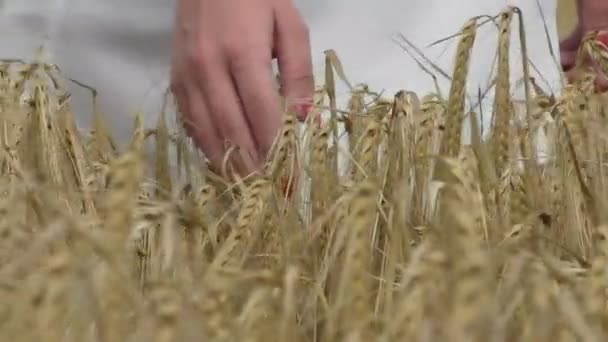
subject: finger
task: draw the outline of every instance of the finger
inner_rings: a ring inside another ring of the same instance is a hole
[[[562,51],[560,52],[560,56],[561,66],[563,71],[569,71],[574,67],[576,59],[577,52],[575,51]]]
[[[259,157],[257,151],[257,146],[252,135],[251,129],[239,100],[238,94],[234,85],[227,65],[218,61],[222,60],[218,58],[216,62],[210,63],[202,67],[203,71],[200,78],[200,85],[204,98],[209,110],[212,121],[224,143],[238,146],[238,158],[230,158],[230,161],[234,163],[238,173],[243,176],[259,169]]]
[[[601,68],[595,61],[593,64],[596,77],[595,80],[595,90],[599,93],[603,93],[607,91],[608,89],[608,77],[603,72]]]
[[[606,76],[600,75],[602,76],[598,76],[595,81],[595,87],[597,92],[600,93],[606,93],[604,92],[608,91],[608,78],[604,77]]]
[[[187,135],[193,139],[194,131],[193,122],[189,117],[192,110],[192,105],[191,105],[186,87],[179,75],[171,77],[171,91],[174,97],[177,108],[178,113],[180,122]]]
[[[574,67],[577,52],[579,48],[581,41],[583,33],[582,26],[579,25],[573,33],[568,37],[563,40],[559,43],[561,66],[564,71],[568,71]]]
[[[605,93],[608,89],[608,75],[604,71],[605,69],[600,66],[599,62],[594,62],[594,67],[596,70],[597,75],[596,82],[596,87],[599,93]],[[597,34],[596,41],[602,46],[602,50],[608,48],[608,32],[602,31]]]
[[[236,85],[249,125],[253,134],[253,138],[258,148],[258,154],[261,159],[267,157],[273,142],[281,126],[281,115],[280,104],[275,82],[272,73],[272,68],[270,50],[268,48],[266,53],[262,48],[256,56],[250,54],[246,57],[232,55],[231,62],[231,73]]]
[[[208,160],[210,169],[219,170],[224,152],[224,148],[218,135],[215,127],[210,117],[208,108],[202,96],[202,92],[195,84],[189,84],[185,85],[182,83],[176,87],[176,97],[178,101],[178,105],[184,116],[183,119],[184,126],[188,134],[193,140],[196,145],[202,150]]]
[[[312,106],[312,98],[314,90],[314,81],[312,63],[310,40],[308,29],[296,7],[290,2],[281,2],[280,6],[275,13],[275,52],[278,62],[281,85],[281,92],[296,111],[299,120],[305,120]]]

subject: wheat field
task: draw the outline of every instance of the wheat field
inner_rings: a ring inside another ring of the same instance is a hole
[[[449,97],[400,91],[392,98],[380,97],[364,86],[353,88],[349,108],[335,108],[335,84],[344,76],[337,55],[328,51],[325,84],[316,91],[314,110],[306,123],[298,123],[290,111],[284,113],[283,126],[262,175],[239,177],[230,172],[234,148],[228,154],[221,172],[211,172],[181,129],[170,130],[173,117],[163,112],[156,127],[144,127],[140,116],[135,120],[131,144],[120,150],[105,126],[103,113],[96,109],[92,131],[78,131],[60,68],[43,62],[4,61],[0,69],[0,341],[99,342],[132,341],[291,341],[432,341],[606,341],[608,337],[608,234],[606,161],[608,142],[605,99],[593,92],[593,75],[582,70],[576,83],[565,85],[561,95],[546,94],[531,81],[526,82],[527,100],[521,113],[517,112],[509,94],[509,31],[516,30],[517,10],[509,8],[494,18],[500,29],[492,126],[482,134],[477,113],[468,108],[465,89],[469,59],[480,17],[463,23]],[[608,48],[594,41],[590,33],[579,53],[590,56],[608,71]],[[347,133],[348,147],[344,152],[334,143],[339,127]],[[539,158],[535,144],[541,135],[546,141],[548,157]],[[463,127],[470,131],[470,144],[462,144]],[[339,158],[345,158],[346,172],[338,173]],[[319,124],[321,114],[330,117]]]

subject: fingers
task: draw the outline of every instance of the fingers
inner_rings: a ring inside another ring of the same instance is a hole
[[[596,61],[592,63],[596,77],[595,80],[595,90],[599,93],[603,93],[607,91],[608,89],[608,78]]]
[[[603,93],[608,91],[608,78],[596,64],[596,63],[589,62],[593,67],[592,71],[595,77],[594,82],[594,91],[599,93]],[[581,80],[581,74],[582,70],[572,69],[570,70],[566,70],[566,74],[569,83],[575,83]]]
[[[576,55],[581,41],[583,36],[582,26],[578,25],[576,29],[566,38],[559,42],[561,65],[563,70],[567,71],[574,67]]]
[[[214,126],[217,130],[217,134],[223,138],[222,145],[237,145],[239,154],[230,159],[240,174],[244,175],[256,171],[260,165],[258,147],[254,139],[252,131],[245,115],[236,89],[226,63],[222,63],[222,58],[210,56],[200,67],[198,80]]]
[[[300,119],[306,114],[306,105],[310,106],[314,88],[310,45],[306,26],[291,1],[256,1],[244,2],[236,0],[208,1],[179,0],[175,39],[173,68],[181,72],[174,77],[175,92],[181,111],[186,115],[186,128],[208,158],[212,167],[217,169],[221,166],[227,151],[226,141],[239,147],[241,164],[234,165],[241,175],[259,170],[280,129],[283,109],[272,72],[272,59],[275,52],[278,60],[283,94],[287,99],[300,105]]]
[[[293,104],[299,120],[304,120],[308,114],[312,103],[312,98],[314,90],[314,82],[311,53],[310,39],[308,29],[292,2],[281,2],[280,6],[275,13],[275,52],[278,62],[281,85],[281,91],[291,105]]]
[[[576,61],[579,47],[581,42],[580,40],[581,32],[578,28],[571,36],[561,42],[560,43],[560,56],[562,68],[566,73],[569,83],[573,83],[578,81],[583,70],[575,70],[574,68]],[[601,93],[608,91],[608,77],[602,70],[599,64],[591,59],[589,55],[584,55],[581,61],[583,66],[591,69],[595,76],[594,85],[596,92]],[[608,35],[598,34],[597,41],[602,44],[608,46]]]
[[[211,168],[219,168],[224,153],[224,149],[215,127],[210,117],[208,108],[205,102],[200,89],[195,83],[187,82],[184,78],[176,77],[172,87],[173,92],[177,100],[180,112],[184,114],[184,127],[189,135],[204,153],[209,162]]]
[[[561,67],[566,72],[570,70],[575,66],[577,51],[561,51],[560,54]]]
[[[606,93],[604,92],[608,91],[608,78],[602,74],[596,78],[595,85],[596,91],[599,93]]]
[[[258,54],[248,56],[241,53],[235,53],[230,59],[230,69],[245,111],[245,114],[251,130],[260,155],[265,158],[271,147],[273,142],[281,127],[281,109],[274,79],[272,73],[271,49],[255,49]]]

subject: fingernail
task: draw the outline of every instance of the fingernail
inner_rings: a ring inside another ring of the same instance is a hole
[[[292,100],[291,103],[292,107],[296,114],[297,119],[302,122],[306,120],[312,109],[313,105],[313,99],[310,97],[306,97],[304,98],[300,98]]]

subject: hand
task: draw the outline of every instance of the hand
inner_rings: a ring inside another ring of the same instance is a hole
[[[280,77],[280,92],[289,102],[298,103],[312,98],[314,87],[308,28],[291,0],[178,0],[172,71],[172,88],[180,111],[184,116],[186,130],[208,158],[210,167],[216,170],[220,169],[229,144],[238,145],[241,158],[231,158],[238,173],[242,176],[260,169],[281,126],[283,107],[272,71],[272,59],[277,57]],[[300,120],[307,113],[299,113]]]
[[[575,66],[576,56],[582,40],[585,34],[591,31],[597,30],[604,31],[608,30],[608,3],[604,0],[577,0],[578,24],[575,30],[567,38],[560,42],[560,54],[562,67],[565,72],[567,72],[570,79],[575,79],[576,75],[574,75],[572,68]],[[608,87],[608,79],[596,64],[591,62],[587,57],[584,62],[584,66],[593,68],[596,75],[595,86],[598,91],[605,91]],[[602,43],[608,47],[608,35],[602,32],[597,38],[600,43]]]

